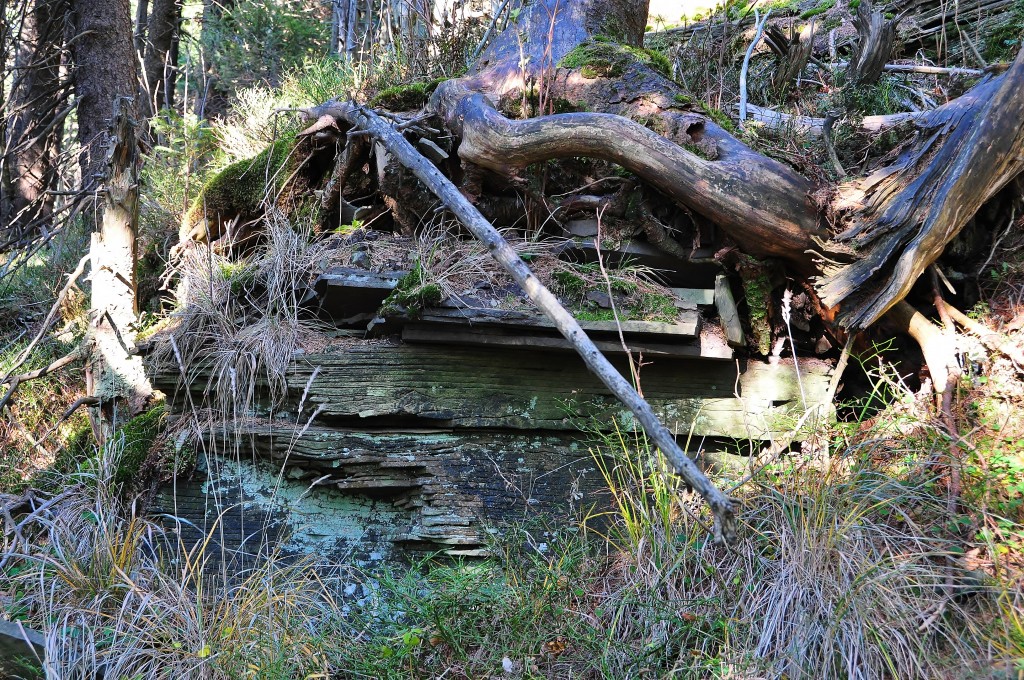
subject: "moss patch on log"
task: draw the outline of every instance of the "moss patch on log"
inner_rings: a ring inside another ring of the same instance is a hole
[[[558,65],[562,68],[579,69],[584,78],[614,78],[622,76],[632,64],[641,63],[657,71],[667,77],[671,77],[671,62],[663,54],[647,49],[612,42],[601,36],[596,36],[592,39],[581,43],[562,58]]]
[[[739,268],[748,310],[748,317],[750,324],[751,338],[756,349],[760,354],[767,356],[771,349],[771,335],[770,316],[772,284],[767,267],[753,258],[746,258]]]
[[[441,288],[437,283],[429,281],[421,264],[417,261],[410,271],[399,280],[395,288],[382,304],[381,309],[381,314],[387,316],[405,311],[415,316],[425,307],[434,306],[441,302],[442,296]]]

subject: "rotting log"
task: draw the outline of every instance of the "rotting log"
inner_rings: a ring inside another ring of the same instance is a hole
[[[850,329],[865,329],[906,296],[922,272],[942,254],[943,250],[981,206],[1024,169],[1024,49],[1005,74],[988,80],[947,105],[926,113],[916,121],[921,142],[904,152],[895,162],[841,188],[835,206],[847,228],[823,249],[835,257],[856,258],[846,266],[825,268],[826,276],[815,285],[824,303],[830,306],[840,305],[839,324]]]

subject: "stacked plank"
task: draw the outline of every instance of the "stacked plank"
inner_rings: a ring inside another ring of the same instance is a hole
[[[276,548],[368,562],[414,551],[442,551],[452,555],[477,555],[486,548],[489,529],[542,512],[578,513],[607,502],[599,457],[601,435],[636,431],[632,415],[593,377],[546,320],[529,311],[447,305],[378,317],[377,310],[402,276],[334,268],[314,284],[312,305],[339,326],[317,351],[296,352],[286,377],[286,397],[275,405],[259,398],[251,411],[228,426],[210,428],[200,477],[163,490],[161,508],[200,535],[207,534],[230,550],[247,555]],[[827,401],[830,365],[814,359],[767,361],[736,360],[722,330],[701,320],[716,302],[713,289],[677,289],[679,315],[675,322],[587,322],[584,326],[628,376],[627,350],[643,357],[640,379],[645,397],[670,429],[695,452],[703,441],[761,441],[790,430],[803,414]],[[170,367],[154,369],[153,382],[167,394],[172,412],[182,413],[221,387],[202,366],[185,380]]]

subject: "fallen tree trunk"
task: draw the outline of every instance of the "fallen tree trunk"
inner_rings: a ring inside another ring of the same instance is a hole
[[[696,464],[682,451],[671,432],[659,421],[650,406],[608,361],[586,334],[575,319],[540,281],[510,245],[451,182],[388,123],[367,109],[351,102],[330,104],[313,111],[318,119],[326,115],[368,132],[404,165],[410,169],[474,235],[484,243],[493,257],[510,273],[516,282],[573,346],[589,368],[630,410],[679,475],[706,500],[714,515],[714,535],[716,541],[731,544],[736,541],[736,521],[733,501],[710,482]]]

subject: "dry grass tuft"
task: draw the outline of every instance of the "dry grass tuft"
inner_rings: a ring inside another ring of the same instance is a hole
[[[222,557],[209,554],[210,538],[189,549],[162,526],[144,518],[118,498],[111,478],[117,466],[117,451],[109,448],[94,473],[79,476],[31,526],[33,549],[19,556],[14,580],[20,608],[29,623],[46,629],[46,677],[71,678],[161,678],[324,677],[336,638],[330,634],[340,623],[331,580],[320,576],[309,560],[285,561],[275,554],[227,582],[206,569],[208,561]]]
[[[876,464],[880,447],[890,461],[892,442],[884,438],[850,450],[822,465],[768,466],[735,493],[743,502],[744,543],[733,553],[709,544],[701,505],[682,490],[642,439],[630,441],[620,437],[601,450],[617,462],[603,469],[617,500],[619,557],[602,585],[604,621],[610,642],[607,658],[614,677],[636,676],[644,664],[654,664],[682,677],[919,678],[947,677],[957,669],[985,667],[985,651],[994,639],[1007,639],[997,625],[996,597],[1003,587],[973,576],[963,560],[964,542],[945,530],[945,500],[935,496],[925,454],[919,466],[896,473]]]
[[[214,252],[204,244],[192,244],[185,253],[179,269],[178,309],[172,316],[174,322],[155,337],[154,361],[178,368],[184,385],[205,384],[204,394],[216,400],[210,406],[222,416],[242,418],[252,410],[257,390],[266,390],[273,404],[285,397],[287,390],[286,370],[302,337],[317,328],[317,322],[300,314],[300,299],[326,260],[322,245],[311,240],[310,234],[290,223],[280,211],[271,208],[264,219],[265,239],[251,255],[232,261]]]

